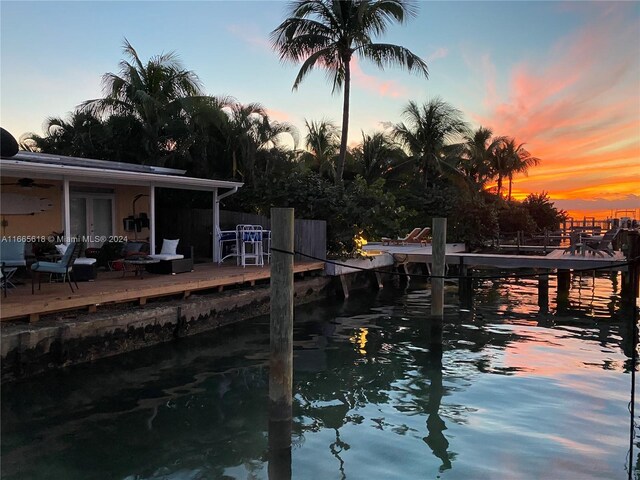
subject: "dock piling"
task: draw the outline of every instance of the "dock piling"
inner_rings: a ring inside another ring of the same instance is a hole
[[[548,313],[549,309],[549,275],[547,270],[546,270],[538,275],[538,304],[541,313]]]
[[[270,364],[269,387],[269,433],[268,437],[269,453],[269,479],[291,478],[291,439],[292,417],[293,337],[293,302],[294,298],[293,275],[293,255],[285,252],[294,252],[294,210],[290,208],[271,208],[272,230],[271,293],[270,316]]]
[[[558,269],[557,274],[557,289],[558,293],[568,293],[570,289],[571,281],[571,274],[570,270],[562,269]]]
[[[622,273],[622,278],[621,295],[623,302],[634,305],[639,295],[640,275],[640,233],[635,231],[624,231],[624,237],[623,241],[625,244],[626,258],[629,263],[627,271]]]
[[[447,218],[433,218],[432,227],[432,274],[435,278],[431,279],[432,296],[431,303],[431,315],[436,316],[443,316],[444,299],[444,279],[446,260],[446,242]]]
[[[466,309],[471,309],[473,305],[473,269],[466,266],[462,257],[460,258],[459,269],[459,283],[458,287],[459,299],[462,307]]]

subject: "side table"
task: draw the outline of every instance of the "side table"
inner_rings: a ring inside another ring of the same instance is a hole
[[[160,260],[149,258],[128,258],[122,260],[123,268],[123,278],[127,271],[133,271],[136,277],[138,274],[142,280],[143,274],[145,270],[147,265],[158,263],[160,262]]]

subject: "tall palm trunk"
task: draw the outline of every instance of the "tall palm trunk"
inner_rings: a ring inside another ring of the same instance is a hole
[[[343,113],[341,139],[335,183],[338,184],[342,184],[347,150],[347,142],[349,118],[350,90],[350,54],[349,57],[344,59],[345,71],[344,86]]]
[[[511,174],[509,174],[509,179],[508,198],[508,202],[511,202],[512,192],[512,183],[513,175]]]
[[[238,169],[238,165],[236,153],[236,152],[235,148],[232,152],[232,177],[235,181],[237,175]]]
[[[502,182],[503,178],[502,174],[500,174],[498,175],[497,186],[497,195],[499,199],[501,195],[502,186]]]

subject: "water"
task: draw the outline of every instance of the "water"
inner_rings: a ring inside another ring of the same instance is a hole
[[[296,310],[292,472],[295,479],[624,479],[629,445],[629,404],[631,383],[628,328],[610,312],[617,306],[616,285],[609,277],[585,277],[574,279],[570,297],[557,312],[553,278],[549,313],[540,314],[535,280],[483,281],[472,312],[459,310],[454,292],[447,292],[446,317],[440,332],[437,322],[428,319],[429,291],[417,283],[407,289],[357,296],[346,302],[324,302]],[[259,319],[175,343],[44,375],[31,380],[2,387],[2,479],[267,479],[268,318]]]

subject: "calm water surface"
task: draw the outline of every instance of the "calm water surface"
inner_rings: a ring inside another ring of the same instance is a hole
[[[608,276],[574,278],[570,298],[557,308],[552,277],[549,312],[540,314],[535,280],[482,281],[472,312],[459,309],[454,290],[447,294],[446,316],[442,328],[427,316],[430,308],[429,290],[416,283],[406,289],[364,294],[345,302],[329,301],[296,309],[292,470],[294,479],[626,479],[630,421],[628,407],[631,386],[629,333],[621,317],[610,315],[617,302],[617,284]],[[268,318],[260,318],[237,326],[123,356],[44,375],[26,382],[7,385],[2,388],[2,479],[267,479]]]

